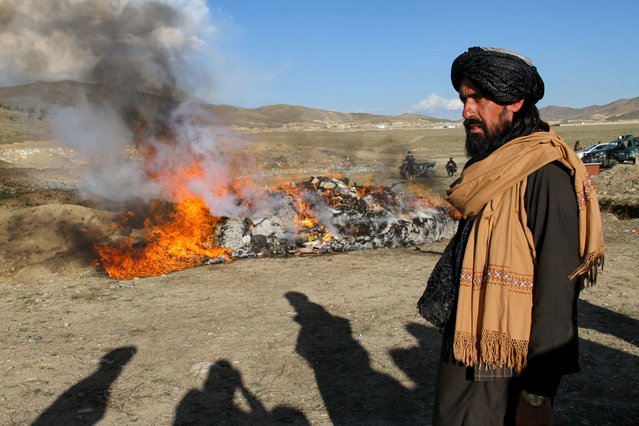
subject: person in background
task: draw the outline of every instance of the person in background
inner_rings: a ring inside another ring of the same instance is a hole
[[[414,179],[416,172],[416,162],[415,158],[409,150],[400,167],[400,176],[404,179]]]
[[[416,170],[416,166],[415,165],[416,161],[415,158],[411,152],[412,151],[408,151],[404,161],[405,161],[406,165],[407,174],[409,178],[414,178]]]
[[[582,287],[595,284],[598,267],[602,265],[604,250],[601,218],[597,199],[584,167],[572,149],[540,119],[536,103],[544,96],[544,83],[536,68],[528,58],[506,49],[473,47],[456,58],[452,64],[451,81],[462,102],[468,160],[460,176],[448,190],[448,200],[462,215],[456,235],[450,242],[429,278],[427,288],[418,303],[419,313],[441,329],[443,335],[433,416],[433,425],[550,425],[552,420],[552,409],[561,377],[578,371],[577,298]]]
[[[448,161],[445,166],[448,176],[452,176],[456,173],[457,169],[457,165],[453,158],[454,157],[450,157]]]

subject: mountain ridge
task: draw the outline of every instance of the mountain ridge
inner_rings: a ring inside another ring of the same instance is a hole
[[[297,105],[279,104],[248,108],[222,104],[205,104],[220,123],[236,128],[260,130],[287,129],[338,129],[436,127],[457,126],[460,120],[453,120],[412,113],[404,113],[395,116],[360,112],[342,112]],[[77,104],[84,98],[90,101],[109,100],[116,103],[122,103],[114,98],[113,92],[104,86],[67,80],[52,82],[41,81],[18,86],[0,87],[0,104],[6,108],[26,109],[45,111],[58,107],[69,107]],[[579,108],[550,105],[540,109],[540,114],[543,119],[554,124],[562,124],[586,122],[612,122],[639,119],[639,97],[616,100],[604,105],[595,105]],[[131,97],[141,109],[160,111],[168,104],[175,101],[158,95],[138,93]]]

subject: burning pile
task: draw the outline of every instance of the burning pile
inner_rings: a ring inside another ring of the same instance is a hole
[[[403,197],[388,187],[351,185],[347,178],[312,177],[309,181],[281,188],[285,195],[276,215],[249,219],[229,219],[221,226],[217,237],[221,246],[232,248],[232,257],[251,257],[265,255],[339,252],[390,247],[401,247],[436,241],[448,236],[455,223],[441,208],[434,207],[429,200],[419,197]],[[290,224],[293,219],[296,226],[296,233],[291,235]]]
[[[417,245],[449,237],[457,222],[441,207],[435,207],[428,199],[414,196],[403,196],[386,187],[351,184],[347,178],[312,177],[309,181],[267,191],[270,202],[269,212],[243,218],[213,217],[200,198],[190,197],[173,205],[160,203],[153,208],[153,213],[144,220],[145,229],[141,242],[130,238],[113,245],[96,245],[99,261],[110,276],[119,279],[157,275],[208,263],[228,262],[235,258],[247,258],[266,255],[282,255],[337,252]]]

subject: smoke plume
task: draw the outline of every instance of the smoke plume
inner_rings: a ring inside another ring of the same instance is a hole
[[[208,20],[208,9],[204,0],[162,1],[130,0],[63,0],[49,1],[27,0],[4,0],[0,5],[0,84],[20,84],[40,80],[50,81],[69,80],[106,84],[120,90],[121,94],[141,92],[176,96],[181,82],[177,76],[188,79],[188,54],[205,47],[206,36],[215,30]]]
[[[73,107],[55,108],[51,114],[56,140],[88,157],[91,164],[79,189],[87,197],[113,201],[144,200],[160,197],[171,200],[179,196],[170,187],[177,171],[196,161],[204,165],[204,173],[190,178],[185,184],[189,190],[205,199],[214,215],[237,216],[247,207],[243,197],[252,195],[227,190],[233,186],[231,169],[241,169],[239,151],[246,143],[236,135],[214,126],[210,112],[190,95],[193,88],[211,85],[211,65],[196,61],[208,51],[213,51],[212,43],[216,32],[205,0],[5,0],[0,3],[0,85],[28,84],[38,80],[50,81],[71,80],[87,83],[92,93],[80,94]],[[131,155],[131,144],[136,145],[138,155]]]

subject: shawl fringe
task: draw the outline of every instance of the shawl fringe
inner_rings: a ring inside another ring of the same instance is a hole
[[[468,366],[472,366],[482,364],[491,369],[506,367],[513,369],[517,374],[521,373],[527,365],[528,341],[513,340],[506,333],[495,331],[482,330],[481,339],[478,344],[478,338],[470,333],[456,331],[453,348],[455,358]]]
[[[588,254],[584,259],[579,267],[574,271],[573,271],[569,277],[570,280],[583,276],[581,287],[582,289],[591,287],[595,285],[598,275],[598,270],[603,269],[605,256],[603,247],[596,252]]]

